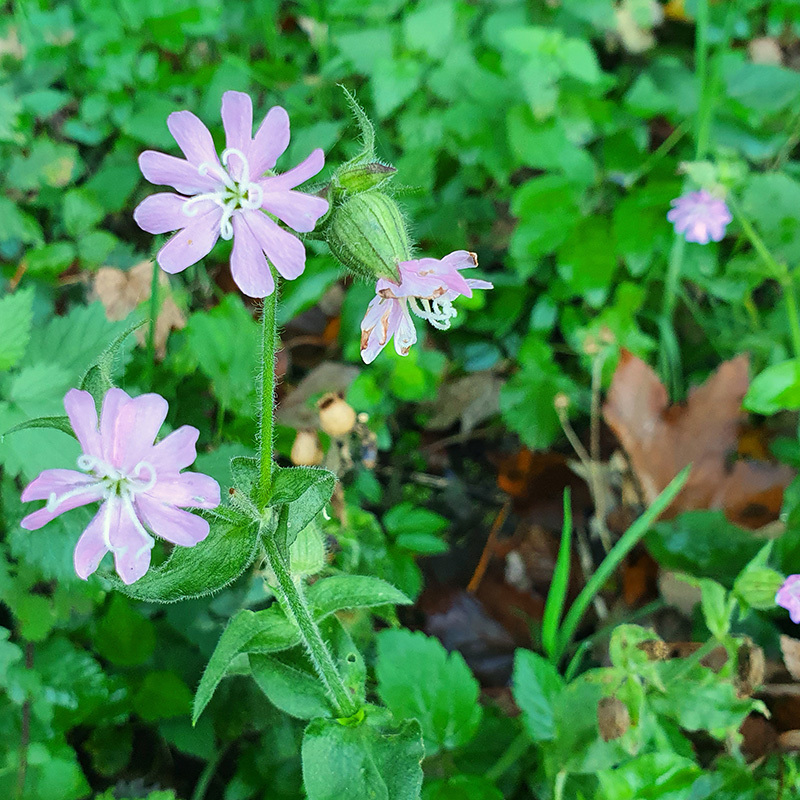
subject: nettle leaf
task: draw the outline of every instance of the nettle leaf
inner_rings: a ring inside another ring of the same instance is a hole
[[[240,654],[273,653],[289,649],[300,643],[299,631],[276,604],[261,612],[240,611],[231,621],[223,633],[203,675],[195,697],[193,719],[195,723],[213,695],[221,680],[231,672],[233,662]],[[317,622],[322,622],[336,612],[345,609],[373,607],[390,604],[411,604],[409,598],[380,579],[366,576],[343,575],[330,577],[316,582],[308,589],[307,598]]]
[[[526,729],[534,741],[545,741],[555,738],[556,718],[554,703],[564,686],[563,680],[553,665],[547,660],[532,651],[518,649],[515,656],[513,676],[513,697],[522,711]]]
[[[130,585],[125,585],[116,575],[108,578],[115,588],[133,598],[151,602],[170,603],[211,594],[223,588],[239,577],[255,558],[258,546],[258,528],[253,522],[230,509],[219,509],[202,513],[210,521],[210,531],[207,538],[193,547],[176,546],[166,562],[149,570],[142,578]]]
[[[16,364],[22,357],[28,344],[33,316],[33,305],[34,293],[32,287],[0,298],[0,371],[8,370]]]
[[[419,800],[422,780],[421,762],[425,754],[419,723],[413,720],[397,724],[392,721],[389,713],[382,709],[367,707],[365,721],[355,726],[348,726],[331,719],[314,719],[307,727],[303,738],[302,755],[304,783],[309,800],[339,800],[343,797],[353,800]]]
[[[464,745],[473,738],[482,717],[482,709],[478,703],[479,685],[459,652],[448,653],[438,640],[426,636],[422,633],[405,630],[385,630],[378,635],[378,657],[376,667],[379,696],[398,720],[416,718],[421,724],[427,756],[434,755],[442,749],[452,749]]]

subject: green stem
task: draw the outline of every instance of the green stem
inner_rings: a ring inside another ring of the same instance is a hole
[[[487,770],[484,776],[490,783],[495,783],[531,748],[531,739],[527,732],[524,731],[516,736],[494,765]]]
[[[227,747],[223,747],[208,761],[199,778],[192,795],[191,800],[204,800],[209,785],[222,759],[227,751]]]
[[[159,300],[159,273],[160,269],[156,260],[154,258],[151,282],[149,304],[149,319],[147,337],[147,368],[146,383],[152,388],[155,365],[155,335],[158,312]]]
[[[275,288],[272,294],[264,298],[262,317],[261,377],[258,400],[259,404],[258,458],[259,466],[258,505],[260,509],[265,507],[269,499],[272,479],[273,453],[275,384],[275,360],[277,336],[276,310],[277,304],[278,285],[276,280]]]
[[[708,149],[712,116],[713,101],[714,99],[709,80],[708,59],[709,0],[699,0],[697,14],[695,48],[695,65],[699,89],[699,103],[696,134],[696,160],[702,160]]]
[[[271,530],[266,530],[262,537],[270,567],[277,580],[276,595],[287,616],[294,621],[298,628],[312,663],[329,696],[333,702],[338,716],[344,718],[354,716],[359,710],[358,703],[345,686],[338,669],[306,602],[300,587],[294,582],[288,565]]]
[[[790,327],[791,336],[795,357],[800,359],[800,313],[797,305],[792,277],[786,264],[779,262],[771,253],[756,230],[743,213],[735,198],[729,197],[729,203],[745,235],[766,266],[771,272],[773,277],[781,286]]]

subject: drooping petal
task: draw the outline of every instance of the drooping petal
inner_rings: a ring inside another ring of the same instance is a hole
[[[402,301],[397,303],[397,306],[393,316],[398,318],[390,320],[390,325],[394,330],[394,344],[396,352],[402,356],[407,356],[411,346],[417,341],[417,336],[415,327],[407,306],[406,302]]]
[[[219,162],[213,140],[209,130],[196,115],[186,110],[171,113],[167,119],[168,128],[188,161],[196,167],[204,163],[211,165]]]
[[[112,546],[116,570],[124,583],[131,584],[143,576],[149,567],[154,540],[142,528],[131,503],[118,499],[107,501],[108,510],[109,540]]]
[[[140,495],[149,497],[161,503],[173,506],[211,509],[217,507],[220,502],[220,487],[216,480],[202,473],[186,472],[177,475],[159,476],[156,484],[150,489]]]
[[[226,91],[222,97],[222,103],[221,114],[226,137],[226,148],[234,148],[240,151],[249,161],[252,138],[253,120],[253,110],[251,98],[247,94],[236,91]],[[240,180],[242,173],[242,159],[233,158],[228,163],[230,173],[235,181]],[[252,179],[258,177],[259,173],[250,176]]]
[[[84,580],[96,571],[103,557],[108,550],[104,537],[103,528],[104,522],[107,512],[106,504],[103,504],[98,512],[81,535],[74,550],[73,557],[74,567],[77,575]]]
[[[260,211],[254,210],[243,213],[249,228],[269,260],[283,277],[289,279],[295,279],[304,271],[306,258],[305,247],[299,239],[281,228],[273,221]]]
[[[171,433],[153,447],[148,455],[148,461],[155,469],[158,476],[177,473],[192,464],[196,458],[196,443],[199,436],[199,430],[192,426],[184,425]]]
[[[90,475],[70,469],[49,469],[43,471],[30,483],[24,489],[21,495],[21,501],[26,502],[49,499],[52,494],[58,496],[89,485],[96,482],[96,478]]]
[[[158,263],[167,272],[173,274],[180,272],[206,256],[210,252],[220,235],[220,223],[223,211],[215,205],[211,210],[199,216],[191,217],[186,227],[175,235],[162,247],[157,256]]]
[[[390,326],[392,320],[397,320],[395,309],[400,301],[376,295],[368,306],[365,316],[361,324],[362,335],[361,340],[361,352],[362,360],[367,364],[371,363],[377,356],[386,344],[394,331]]]
[[[329,205],[327,200],[316,196],[295,191],[284,191],[282,192],[265,192],[263,196],[262,208],[276,216],[294,230],[300,232],[309,232],[313,230],[319,218],[327,212]]]
[[[146,197],[135,209],[133,215],[136,222],[142,230],[152,234],[160,234],[175,231],[187,226],[196,215],[207,213],[214,209],[215,204],[212,200],[196,202],[191,209],[191,217],[185,210],[188,197],[172,193],[159,193]]]
[[[103,499],[103,491],[101,487],[91,487],[91,477],[88,483],[83,486],[74,486],[75,490],[82,489],[70,495],[71,490],[63,493],[64,499],[57,503],[52,511],[46,506],[24,517],[20,523],[21,527],[27,530],[36,530],[42,527],[58,516],[65,512],[90,503],[99,501]]]
[[[467,283],[471,289],[480,289],[484,290],[493,289],[494,287],[492,283],[488,281],[480,279],[467,279]]]
[[[218,191],[222,185],[219,179],[211,175],[201,175],[197,167],[182,159],[155,151],[143,151],[138,160],[140,168],[146,180],[156,185],[166,185],[171,186],[179,192],[186,195],[194,195],[202,193]]]
[[[209,532],[209,523],[203,518],[178,508],[162,503],[145,494],[141,494],[136,497],[135,504],[147,526],[160,537],[175,544],[190,547],[205,539]]]
[[[107,452],[110,462],[126,474],[131,474],[136,466],[147,457],[153,448],[154,440],[166,417],[169,403],[161,396],[154,393],[148,393],[133,398],[123,404],[117,415],[112,446]]]
[[[101,457],[102,451],[95,401],[89,392],[75,389],[70,389],[64,399],[64,406],[72,427],[84,453],[92,456]]]
[[[303,161],[295,167],[281,174],[265,178],[260,182],[265,193],[271,193],[293,189],[321,171],[324,166],[324,151],[318,147]]]
[[[231,257],[231,271],[234,282],[245,295],[255,298],[261,298],[270,295],[274,290],[274,279],[261,246],[252,232],[247,220],[252,214],[236,214],[233,218],[234,241]]]
[[[257,132],[253,140],[250,152],[251,181],[264,174],[265,171],[274,167],[279,157],[285,152],[290,140],[290,126],[288,113],[281,106],[275,106],[269,110]]]
[[[477,255],[471,251],[459,250],[451,253],[441,259],[441,263],[447,267],[459,270],[475,268],[478,264]]]

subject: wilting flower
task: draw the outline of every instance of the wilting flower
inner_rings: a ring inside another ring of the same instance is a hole
[[[371,363],[393,336],[397,354],[405,356],[416,341],[416,331],[409,311],[441,330],[447,330],[457,313],[452,302],[459,296],[472,297],[472,289],[491,289],[493,284],[483,280],[465,279],[458,270],[477,267],[477,255],[467,251],[457,251],[440,260],[427,258],[399,263],[401,284],[382,278],[376,283],[376,296],[370,303],[361,325],[361,355],[365,363]]]
[[[691,192],[671,201],[672,208],[667,215],[667,219],[674,224],[676,232],[684,235],[687,241],[706,245],[711,241],[720,241],[724,238],[726,226],[732,221],[732,216],[724,200],[703,189],[696,192]]]
[[[106,552],[113,552],[117,572],[127,585],[137,580],[148,570],[154,540],[148,531],[175,544],[190,547],[203,540],[209,532],[208,521],[182,508],[214,508],[220,503],[220,488],[215,480],[203,474],[182,471],[195,460],[198,430],[184,425],[154,445],[154,440],[166,416],[169,404],[161,395],[147,394],[132,398],[120,389],[111,388],[103,400],[99,426],[94,400],[90,393],[73,389],[66,394],[64,405],[83,452],[76,462],[81,472],[68,469],[44,470],[22,493],[22,501],[47,500],[45,506],[25,517],[21,523],[23,528],[35,531],[68,510],[94,502],[103,504],[80,538],[73,553],[76,573],[84,580],[96,570]]]
[[[322,149],[315,149],[302,163],[282,175],[271,172],[278,158],[288,148],[290,133],[288,113],[279,106],[272,107],[253,138],[253,109],[249,95],[231,90],[223,95],[221,113],[226,136],[226,149],[218,156],[209,130],[193,113],[184,110],[168,115],[167,126],[184,154],[186,160],[154,151],[144,151],[138,160],[144,177],[153,184],[173,186],[179,193],[159,193],[146,198],[133,213],[140,228],[154,235],[179,230],[160,250],[156,260],[167,273],[179,273],[209,253],[219,238],[234,240],[231,261],[232,277],[243,293],[254,298],[268,296],[275,288],[268,260],[286,279],[296,278],[305,270],[305,247],[298,238],[280,227],[269,215],[275,216],[297,232],[311,232],[319,218],[328,211],[328,201],[293,189],[319,172],[325,163]]]
[[[800,574],[789,575],[775,596],[776,604],[788,610],[792,621],[797,624],[800,624]]]

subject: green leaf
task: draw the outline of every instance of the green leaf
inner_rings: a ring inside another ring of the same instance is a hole
[[[412,602],[405,594],[388,583],[376,577],[356,575],[334,575],[317,581],[307,589],[307,599],[317,617],[324,617],[338,610],[376,607],[390,605],[410,605]]]
[[[449,0],[434,0],[434,2],[421,3],[417,9],[405,13],[403,19],[403,31],[406,47],[413,51],[424,51],[433,59],[439,61],[446,58],[448,51],[448,46],[455,30],[455,23],[454,4]]]
[[[744,407],[751,412],[766,415],[771,415],[783,410],[795,410],[800,409],[800,362],[795,358],[769,366],[753,379],[743,400]]]
[[[415,506],[410,502],[403,502],[391,508],[383,517],[383,525],[389,533],[396,537],[406,534],[435,534],[449,527],[449,521],[440,514]]]
[[[4,433],[3,436],[27,429],[46,428],[59,430],[77,439],[68,418],[65,414],[64,416],[55,416],[37,417],[20,423],[15,425]]]
[[[79,384],[81,390],[89,391],[93,396],[96,403],[100,404],[106,393],[113,386],[112,379],[115,363],[128,337],[146,323],[142,320],[134,323],[117,335],[94,360],[87,368]]]
[[[33,316],[33,305],[34,293],[33,288],[28,288],[0,298],[0,372],[7,370],[17,364],[22,357],[28,344]]]
[[[333,710],[322,685],[302,651],[292,651],[278,655],[254,654],[249,655],[250,668],[253,678],[272,703],[283,712],[300,719],[311,719],[315,717],[329,717],[333,715]]]
[[[107,610],[96,625],[93,640],[98,654],[113,664],[123,666],[136,666],[147,661],[155,650],[156,638],[153,623],[135,610],[129,601],[118,594],[114,594]]]
[[[164,671],[153,671],[147,673],[140,687],[132,699],[133,710],[143,719],[148,722],[184,715],[188,713],[191,707],[192,698],[191,693],[187,686],[174,672]]]
[[[207,538],[192,547],[175,546],[166,562],[149,570],[141,579],[127,586],[117,576],[110,576],[109,580],[115,588],[131,597],[149,602],[171,603],[186,599],[205,596],[220,590],[238,578],[253,561],[258,550],[258,528],[254,523],[227,509],[203,512],[210,523],[210,531]]]
[[[409,720],[395,725],[384,710],[368,706],[366,721],[356,726],[347,726],[331,719],[315,719],[306,727],[302,747],[302,758],[305,789],[309,800],[340,800],[345,797],[349,800],[418,800],[422,781],[421,760],[425,756],[418,722]]]
[[[545,741],[553,739],[556,733],[555,712],[554,708],[556,699],[565,686],[563,680],[553,665],[547,660],[532,651],[518,649],[515,654],[513,678],[513,693],[515,701],[522,711],[526,729],[534,741]]]
[[[192,719],[195,723],[209,702],[221,680],[225,677],[234,659],[242,653],[270,653],[288,649],[295,646],[300,640],[299,631],[285,616],[278,606],[274,606],[264,611],[258,612],[243,610],[236,614],[223,632],[201,678],[194,700]]]
[[[657,752],[638,756],[612,769],[602,771],[598,773],[600,791],[595,800],[637,800],[645,796],[650,800],[673,800],[691,796],[691,788],[702,772],[700,768],[693,760],[670,752]]]
[[[459,652],[448,653],[438,640],[426,636],[422,633],[405,630],[385,630],[378,635],[378,656],[376,667],[379,696],[397,719],[419,719],[425,743],[426,756],[434,755],[442,749],[452,749],[464,745],[472,739],[481,720],[482,710],[478,702],[479,686]]]
[[[503,795],[491,782],[482,776],[471,774],[459,774],[445,780],[437,780],[426,784],[422,796],[423,800],[503,800]]]
[[[59,241],[34,248],[28,252],[26,257],[29,272],[40,277],[51,279],[63,272],[72,264],[77,255],[75,245],[71,242]]]
[[[287,549],[295,540],[299,532],[305,528],[330,501],[337,477],[327,469],[308,467],[295,467],[285,468],[275,467],[269,505],[279,509],[280,520],[276,534],[282,541],[282,546]]]

